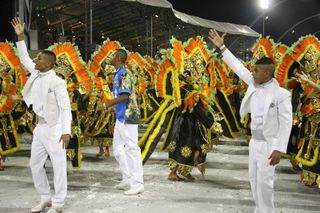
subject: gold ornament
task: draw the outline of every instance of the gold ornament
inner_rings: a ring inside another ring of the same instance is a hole
[[[181,148],[180,152],[183,157],[188,158],[191,156],[192,152],[192,150],[187,146],[185,146]]]
[[[167,149],[170,153],[171,152],[175,151],[176,147],[176,142],[175,141],[171,141],[168,146]]]
[[[206,155],[207,154],[209,149],[209,145],[205,143],[206,144],[202,144],[201,146],[201,150],[202,154]]]

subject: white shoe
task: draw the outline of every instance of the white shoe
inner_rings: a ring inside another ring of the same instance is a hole
[[[144,192],[144,185],[138,185],[140,186],[132,187],[128,190],[123,193],[126,195],[136,195]]]
[[[122,180],[120,183],[115,186],[115,188],[120,190],[124,190],[128,188],[130,187],[128,186],[130,186],[128,181],[126,180]]]
[[[32,208],[31,208],[30,212],[33,213],[38,213],[44,211],[47,207],[51,207],[52,203],[51,205],[51,202],[42,202],[36,206]]]
[[[47,213],[62,213],[62,208],[54,207],[52,207],[52,209],[51,207]]]

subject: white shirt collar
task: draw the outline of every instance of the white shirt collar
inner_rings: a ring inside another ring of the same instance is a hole
[[[273,82],[273,78],[269,80],[269,81],[262,84],[256,84],[254,85],[258,88],[264,88],[271,84]]]
[[[40,72],[39,70],[39,75],[41,76],[45,76],[50,74],[54,71],[50,70],[46,72]]]

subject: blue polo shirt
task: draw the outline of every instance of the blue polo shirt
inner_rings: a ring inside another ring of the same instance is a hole
[[[122,67],[118,69],[114,75],[113,86],[113,93],[115,98],[116,98],[123,94],[127,94],[130,95],[131,93],[131,86],[130,82],[127,77],[127,72],[125,67]],[[115,118],[121,122],[125,122],[126,118],[126,111],[128,103],[129,102],[125,101],[115,105],[116,116],[117,117]]]

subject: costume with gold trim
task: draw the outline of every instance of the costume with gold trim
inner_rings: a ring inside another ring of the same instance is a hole
[[[155,76],[154,63],[149,57],[147,61],[147,59],[143,57],[138,53],[129,53],[126,63],[126,66],[128,69],[134,76],[136,80],[136,89],[138,97],[138,103],[140,111],[140,124],[145,124],[149,123],[155,114],[159,107],[162,99],[157,97],[155,92],[154,85]]]
[[[54,69],[57,74],[66,81],[68,91],[71,104],[72,119],[71,128],[71,136],[69,144],[67,148],[67,157],[71,160],[73,168],[81,168],[81,163],[82,158],[81,145],[82,133],[80,128],[79,111],[78,102],[80,98],[79,91],[81,86],[86,90],[92,88],[93,83],[89,73],[87,71],[85,64],[80,55],[79,51],[75,45],[66,41],[65,43],[57,43],[47,48],[56,54],[56,65]]]
[[[114,98],[112,91],[112,86],[113,76],[115,71],[114,67],[110,65],[110,60],[113,54],[117,49],[121,48],[121,43],[107,39],[103,43],[98,49],[97,51],[93,53],[91,59],[88,63],[88,67],[91,73],[94,80],[95,84],[88,99],[82,104],[85,110],[81,112],[82,130],[83,128],[84,136],[85,138],[90,139],[93,144],[97,143],[98,147],[105,147],[108,149],[112,144],[113,133],[115,122],[115,113],[113,109],[110,109],[99,112],[96,111],[96,106],[99,101],[105,103]]]
[[[319,84],[320,62],[319,52],[320,50],[320,42],[315,36],[304,36],[294,43],[284,56],[282,63],[279,67],[279,72],[287,73],[287,76],[293,76],[287,85],[296,85],[296,89],[299,85],[303,90],[303,94],[301,98],[301,107],[297,108],[296,119],[299,124],[298,135],[296,137],[295,145],[297,148],[297,152],[295,158],[298,162],[302,164],[302,168],[301,181],[310,187],[315,184],[320,188],[320,158],[319,151],[320,143],[319,145],[320,137],[320,93],[316,91],[309,85],[305,82],[301,81],[301,83],[297,82],[293,84],[295,72],[304,71],[314,82]]]
[[[17,131],[17,126],[15,120],[18,120],[21,116],[25,114],[26,108],[22,101],[11,98],[14,96],[21,97],[21,90],[26,81],[26,73],[21,64],[19,58],[16,53],[16,51],[12,44],[7,42],[0,42],[0,109],[0,155],[2,159],[7,155],[15,152],[20,149],[20,144]]]
[[[205,170],[204,165],[207,153],[212,144],[217,142],[217,133],[222,133],[222,128],[220,122],[221,118],[220,114],[213,109],[212,99],[215,99],[215,73],[213,69],[209,71],[208,67],[211,52],[209,52],[201,37],[197,37],[188,41],[184,44],[174,38],[171,41],[172,49],[167,50],[163,56],[163,60],[159,63],[159,69],[155,77],[155,87],[158,97],[164,98],[150,123],[144,135],[140,138],[139,143],[142,150],[142,156],[144,163],[149,158],[163,134],[164,134],[164,141],[161,150],[165,150],[169,152],[169,157],[168,166],[175,169],[181,174],[188,175],[194,166],[198,167],[203,174]],[[214,118],[219,117],[219,119]]]

